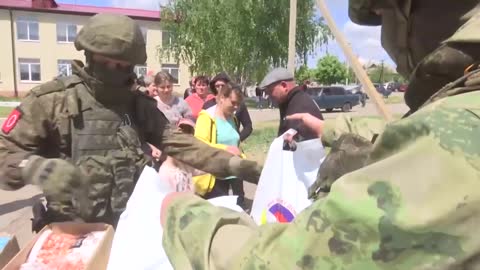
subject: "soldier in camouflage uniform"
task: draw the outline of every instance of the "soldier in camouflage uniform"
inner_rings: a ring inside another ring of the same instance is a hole
[[[92,17],[79,33],[74,44],[77,50],[85,50],[86,66],[78,60],[72,63],[73,75],[48,82],[32,89],[19,107],[14,110],[5,122],[0,133],[0,186],[5,189],[17,189],[27,184],[34,184],[41,187],[47,199],[47,208],[35,230],[39,229],[46,223],[57,221],[79,220],[115,224],[123,210],[143,167],[152,161],[141,151],[147,142],[162,150],[165,154],[201,170],[223,177],[234,174],[253,181],[257,180],[261,170],[257,163],[241,159],[226,152],[210,147],[191,136],[170,129],[167,118],[157,109],[155,100],[137,91],[132,91],[134,65],[145,63],[147,57],[145,43],[139,26],[129,17],[118,15],[100,14]]]
[[[349,14],[354,23],[382,26],[382,43],[404,76],[410,76],[410,86],[404,98],[411,110],[403,119],[376,129],[384,131],[376,137],[375,132],[362,130],[352,120],[342,125],[344,132],[334,132],[330,138],[334,153],[347,152],[337,163],[330,161],[330,166],[338,165],[341,172],[337,175],[320,171],[320,178],[336,180],[325,197],[319,198],[290,224],[270,224],[257,227],[247,215],[212,206],[194,197],[183,194],[170,194],[163,204],[162,220],[165,225],[163,245],[169,258],[175,269],[436,269],[480,269],[480,235],[477,230],[480,219],[480,81],[480,12],[477,8],[479,1],[423,0],[412,1],[390,0],[349,0]]]

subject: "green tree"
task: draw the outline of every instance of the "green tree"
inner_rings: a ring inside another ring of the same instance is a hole
[[[346,79],[347,79],[349,84],[358,84],[359,82],[359,81],[353,69],[353,68],[346,66],[346,70],[347,74],[346,75]]]
[[[301,66],[295,70],[295,77],[298,83],[300,84],[307,80],[313,80],[314,78],[313,70],[309,69],[308,66],[304,65]]]
[[[347,70],[344,64],[341,63],[336,56],[328,55],[318,60],[316,68],[314,72],[314,76],[317,81],[322,84],[327,85],[344,82],[347,76]]]
[[[171,57],[191,64],[190,71],[195,73],[212,74],[222,71],[226,71],[238,82],[259,81],[272,66],[286,65],[288,46],[289,0],[193,0],[170,1],[168,5],[161,10],[161,27],[172,36],[170,43],[164,42],[159,50],[159,57]],[[325,35],[329,35],[323,23],[314,13],[314,0],[301,0],[298,5],[297,44],[297,56],[305,60],[307,56],[315,51],[316,46],[323,44],[329,39]]]
[[[406,80],[400,75],[395,71],[389,67],[381,63],[379,64],[374,64],[369,67],[367,71],[368,74],[372,82],[381,83],[388,82],[392,82],[390,81],[396,82],[405,83]]]
[[[297,10],[298,18],[297,16],[296,45],[296,51],[300,64],[305,65],[307,64],[308,56],[314,54],[318,46],[327,45],[329,38],[334,38],[328,26],[324,22],[323,18],[315,15],[314,1],[305,0],[297,1]]]

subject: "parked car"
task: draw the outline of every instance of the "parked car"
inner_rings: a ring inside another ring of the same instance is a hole
[[[362,90],[362,86],[360,85],[351,85],[349,86],[345,86],[345,90],[348,92],[359,96],[360,104],[361,102],[362,107],[365,107],[366,105],[366,100],[369,99],[368,95],[364,92]]]
[[[389,82],[385,88],[388,90],[392,91],[393,92],[398,92],[401,84],[397,82]]]
[[[408,90],[408,85],[406,84],[401,84],[398,91],[401,92],[406,92],[407,88]]]
[[[374,85],[377,91],[378,92],[383,95],[384,98],[388,98],[389,96],[392,92],[391,90],[385,89],[386,88],[382,85],[384,84],[374,83]]]
[[[353,94],[345,89],[344,87],[338,86],[332,86],[328,87],[321,87],[309,88],[306,90],[309,95],[311,95],[314,100],[321,109],[325,109],[328,113],[336,109],[340,109],[344,112],[348,112],[355,106],[360,105],[360,96],[356,94]]]

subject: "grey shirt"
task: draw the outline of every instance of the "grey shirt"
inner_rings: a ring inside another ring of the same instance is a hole
[[[188,104],[183,100],[175,96],[168,103],[164,103],[158,96],[154,98],[157,100],[157,106],[160,111],[162,111],[172,125],[176,125],[181,119],[186,118],[193,120],[192,112]]]

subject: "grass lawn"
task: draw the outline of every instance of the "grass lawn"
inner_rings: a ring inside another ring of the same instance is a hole
[[[404,96],[402,95],[392,95],[387,98],[384,99],[385,103],[388,104],[400,104],[405,102],[404,100]]]
[[[0,107],[0,118],[4,118],[7,117],[14,108],[12,107]]]
[[[254,125],[254,129],[252,133],[248,139],[243,143],[241,147],[245,152],[248,159],[256,161],[263,164],[268,151],[268,149],[272,141],[277,137],[278,125],[278,121],[269,121]]]
[[[21,99],[19,98],[12,97],[8,97],[0,96],[0,101],[21,101]]]

